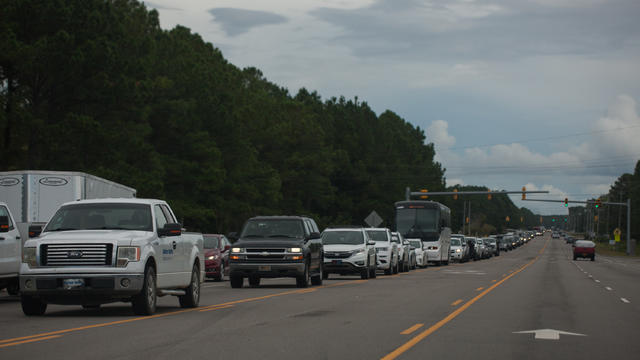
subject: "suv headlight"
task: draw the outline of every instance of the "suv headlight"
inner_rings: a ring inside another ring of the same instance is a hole
[[[117,256],[117,267],[126,267],[129,262],[136,262],[140,260],[140,248],[136,246],[122,246],[118,247]]]
[[[462,250],[458,248],[454,251],[457,253],[460,253],[461,251]]]
[[[359,249],[353,250],[351,254],[351,256],[360,255],[360,254],[364,254],[366,249],[365,248],[361,248]]]
[[[206,258],[208,260],[215,260],[219,258],[219,256],[217,255],[212,255]]]
[[[30,268],[31,267],[35,267],[37,266],[36,255],[36,247],[24,247],[23,249],[22,258],[22,262],[28,264]]]
[[[302,252],[302,248],[298,247],[292,247],[294,248],[289,248],[286,250],[290,253],[300,253]]]
[[[235,247],[231,249],[231,252],[234,253],[245,253],[245,249],[243,249],[245,248]]]

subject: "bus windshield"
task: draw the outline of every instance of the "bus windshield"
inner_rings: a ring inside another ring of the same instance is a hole
[[[427,208],[403,208],[401,209],[397,209],[396,214],[397,231],[407,237],[419,235],[426,232],[438,232],[439,212],[437,209]]]

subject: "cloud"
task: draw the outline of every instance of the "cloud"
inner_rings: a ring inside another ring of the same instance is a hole
[[[433,142],[436,149],[437,158],[447,170],[448,184],[461,183],[483,185],[496,189],[519,189],[524,183],[528,190],[548,190],[550,194],[530,196],[531,198],[563,200],[566,196],[572,200],[583,200],[607,193],[611,184],[625,171],[631,171],[640,157],[640,146],[636,139],[640,138],[640,117],[637,112],[636,101],[628,95],[620,95],[610,105],[606,115],[581,129],[587,136],[581,138],[583,142],[566,150],[547,154],[534,151],[520,143],[513,143],[455,148],[456,138],[448,133],[448,122],[441,120],[436,120],[426,129],[427,141]],[[524,206],[548,214],[561,211],[556,204],[524,202],[518,197],[512,197],[518,206]]]
[[[267,25],[279,24],[287,22],[287,18],[277,14],[265,11],[251,10],[232,8],[214,8],[209,10],[209,13],[214,16],[214,21],[221,24],[222,28],[228,36],[234,36],[242,34],[249,31],[252,28]]]

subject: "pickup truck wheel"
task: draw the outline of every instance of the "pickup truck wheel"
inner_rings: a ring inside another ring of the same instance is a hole
[[[323,265],[320,265],[319,272],[319,273],[311,277],[311,281],[312,285],[317,286],[321,286],[324,278]]]
[[[140,293],[132,298],[132,304],[133,310],[136,315],[152,315],[156,310],[157,299],[156,284],[156,274],[153,266],[147,266],[145,270],[145,275],[143,283],[143,287]]]
[[[39,299],[31,297],[32,296],[22,295],[21,298],[21,304],[24,314],[28,316],[41,316],[46,312],[47,304]]]
[[[591,256],[591,261],[595,261],[595,256]]]
[[[369,279],[370,275],[370,272],[369,267],[364,268],[366,269],[361,270],[360,275],[362,280],[366,280]]]
[[[296,277],[296,286],[299,288],[307,288],[309,285],[310,280],[309,271],[309,265],[305,263],[304,274],[300,275]]]
[[[322,273],[323,280],[327,280],[329,277],[329,273],[327,272],[323,272],[323,275]]]
[[[259,287],[260,283],[260,277],[256,276],[250,276],[248,280],[251,287]]]
[[[179,303],[182,308],[194,308],[199,305],[200,293],[200,284],[199,269],[198,265],[194,265],[192,272],[191,281],[189,286],[185,290],[186,294],[178,297],[179,299]]]
[[[391,264],[390,264],[388,269],[385,269],[384,272],[385,275],[391,275],[393,273],[393,269]]]
[[[241,276],[234,275],[230,275],[230,284],[232,288],[242,288],[244,280],[245,279]]]

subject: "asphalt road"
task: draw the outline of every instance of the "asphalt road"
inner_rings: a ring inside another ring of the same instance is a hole
[[[17,300],[0,293],[0,358],[5,359],[192,359],[200,358],[215,359],[422,359],[429,358],[460,359],[632,359],[640,357],[640,289],[640,262],[632,259],[597,256],[595,261],[572,261],[569,245],[548,236],[536,239],[518,249],[487,260],[425,269],[364,281],[354,277],[333,276],[320,287],[297,289],[292,278],[264,281],[260,288],[230,289],[228,282],[204,284],[200,309],[181,310],[175,297],[160,298],[158,316],[135,317],[128,304],[108,304],[97,310],[84,310],[76,306],[50,306],[44,317],[25,317]],[[583,335],[561,334],[554,340],[555,331],[532,333],[517,332],[550,329]]]

